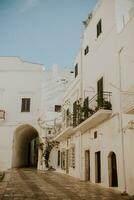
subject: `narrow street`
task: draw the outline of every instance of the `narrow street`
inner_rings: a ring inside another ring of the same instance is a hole
[[[80,181],[77,179],[61,174],[54,172],[37,172],[36,170],[27,168],[25,169],[15,169],[7,172],[5,177],[3,181],[1,182],[0,183],[0,200],[25,200],[23,199],[32,200],[86,200],[109,200],[134,199],[131,197],[124,197],[119,193],[95,185],[88,182]]]

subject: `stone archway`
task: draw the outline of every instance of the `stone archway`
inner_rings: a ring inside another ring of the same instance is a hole
[[[15,167],[19,168],[20,167],[37,167],[38,157],[38,151],[36,142],[38,137],[38,133],[36,129],[30,125],[28,124],[24,124],[26,125],[22,125],[17,128],[14,134],[13,145],[13,150],[12,165],[13,169]]]
[[[117,167],[116,154],[114,152],[110,152],[108,156],[108,165],[109,179],[109,186],[112,187],[118,187],[118,182]]]

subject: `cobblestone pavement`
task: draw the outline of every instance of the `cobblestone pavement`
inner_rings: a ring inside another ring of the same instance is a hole
[[[131,200],[134,198],[126,196],[121,196],[121,194],[112,190],[104,188],[100,186],[97,186],[88,182],[81,181],[75,178],[65,175],[54,172],[43,172],[37,171],[33,169],[13,169],[15,170],[8,171],[4,179],[0,184],[0,200],[55,200]]]

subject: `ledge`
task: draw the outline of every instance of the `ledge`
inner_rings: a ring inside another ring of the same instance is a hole
[[[73,132],[73,127],[69,126],[71,127],[69,127],[65,129],[59,134],[54,138],[54,140],[59,141],[61,141],[71,136]]]
[[[74,132],[79,131],[81,131],[83,133],[89,129],[93,128],[98,125],[102,123],[103,121],[107,120],[112,113],[112,110],[109,110],[101,109],[99,110],[94,114],[83,122],[76,127],[74,128]]]
[[[101,109],[99,110],[94,114],[80,124],[74,128],[73,127],[69,127],[65,129],[59,134],[56,136],[54,140],[59,141],[59,142],[64,140],[68,138],[72,135],[78,131],[80,131],[82,133],[86,132],[88,130],[97,126],[102,123],[110,117],[112,113],[112,110],[109,110]]]

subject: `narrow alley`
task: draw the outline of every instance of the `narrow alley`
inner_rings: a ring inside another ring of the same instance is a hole
[[[111,189],[107,189],[100,186],[97,186],[88,182],[81,181],[75,178],[54,172],[51,171],[45,172],[36,171],[35,169],[25,168],[23,169],[15,169],[7,171],[4,179],[0,184],[0,200],[25,200],[23,199],[32,200],[68,200],[124,200],[122,199],[131,200],[134,198],[126,196],[121,196],[120,192],[116,192]]]

